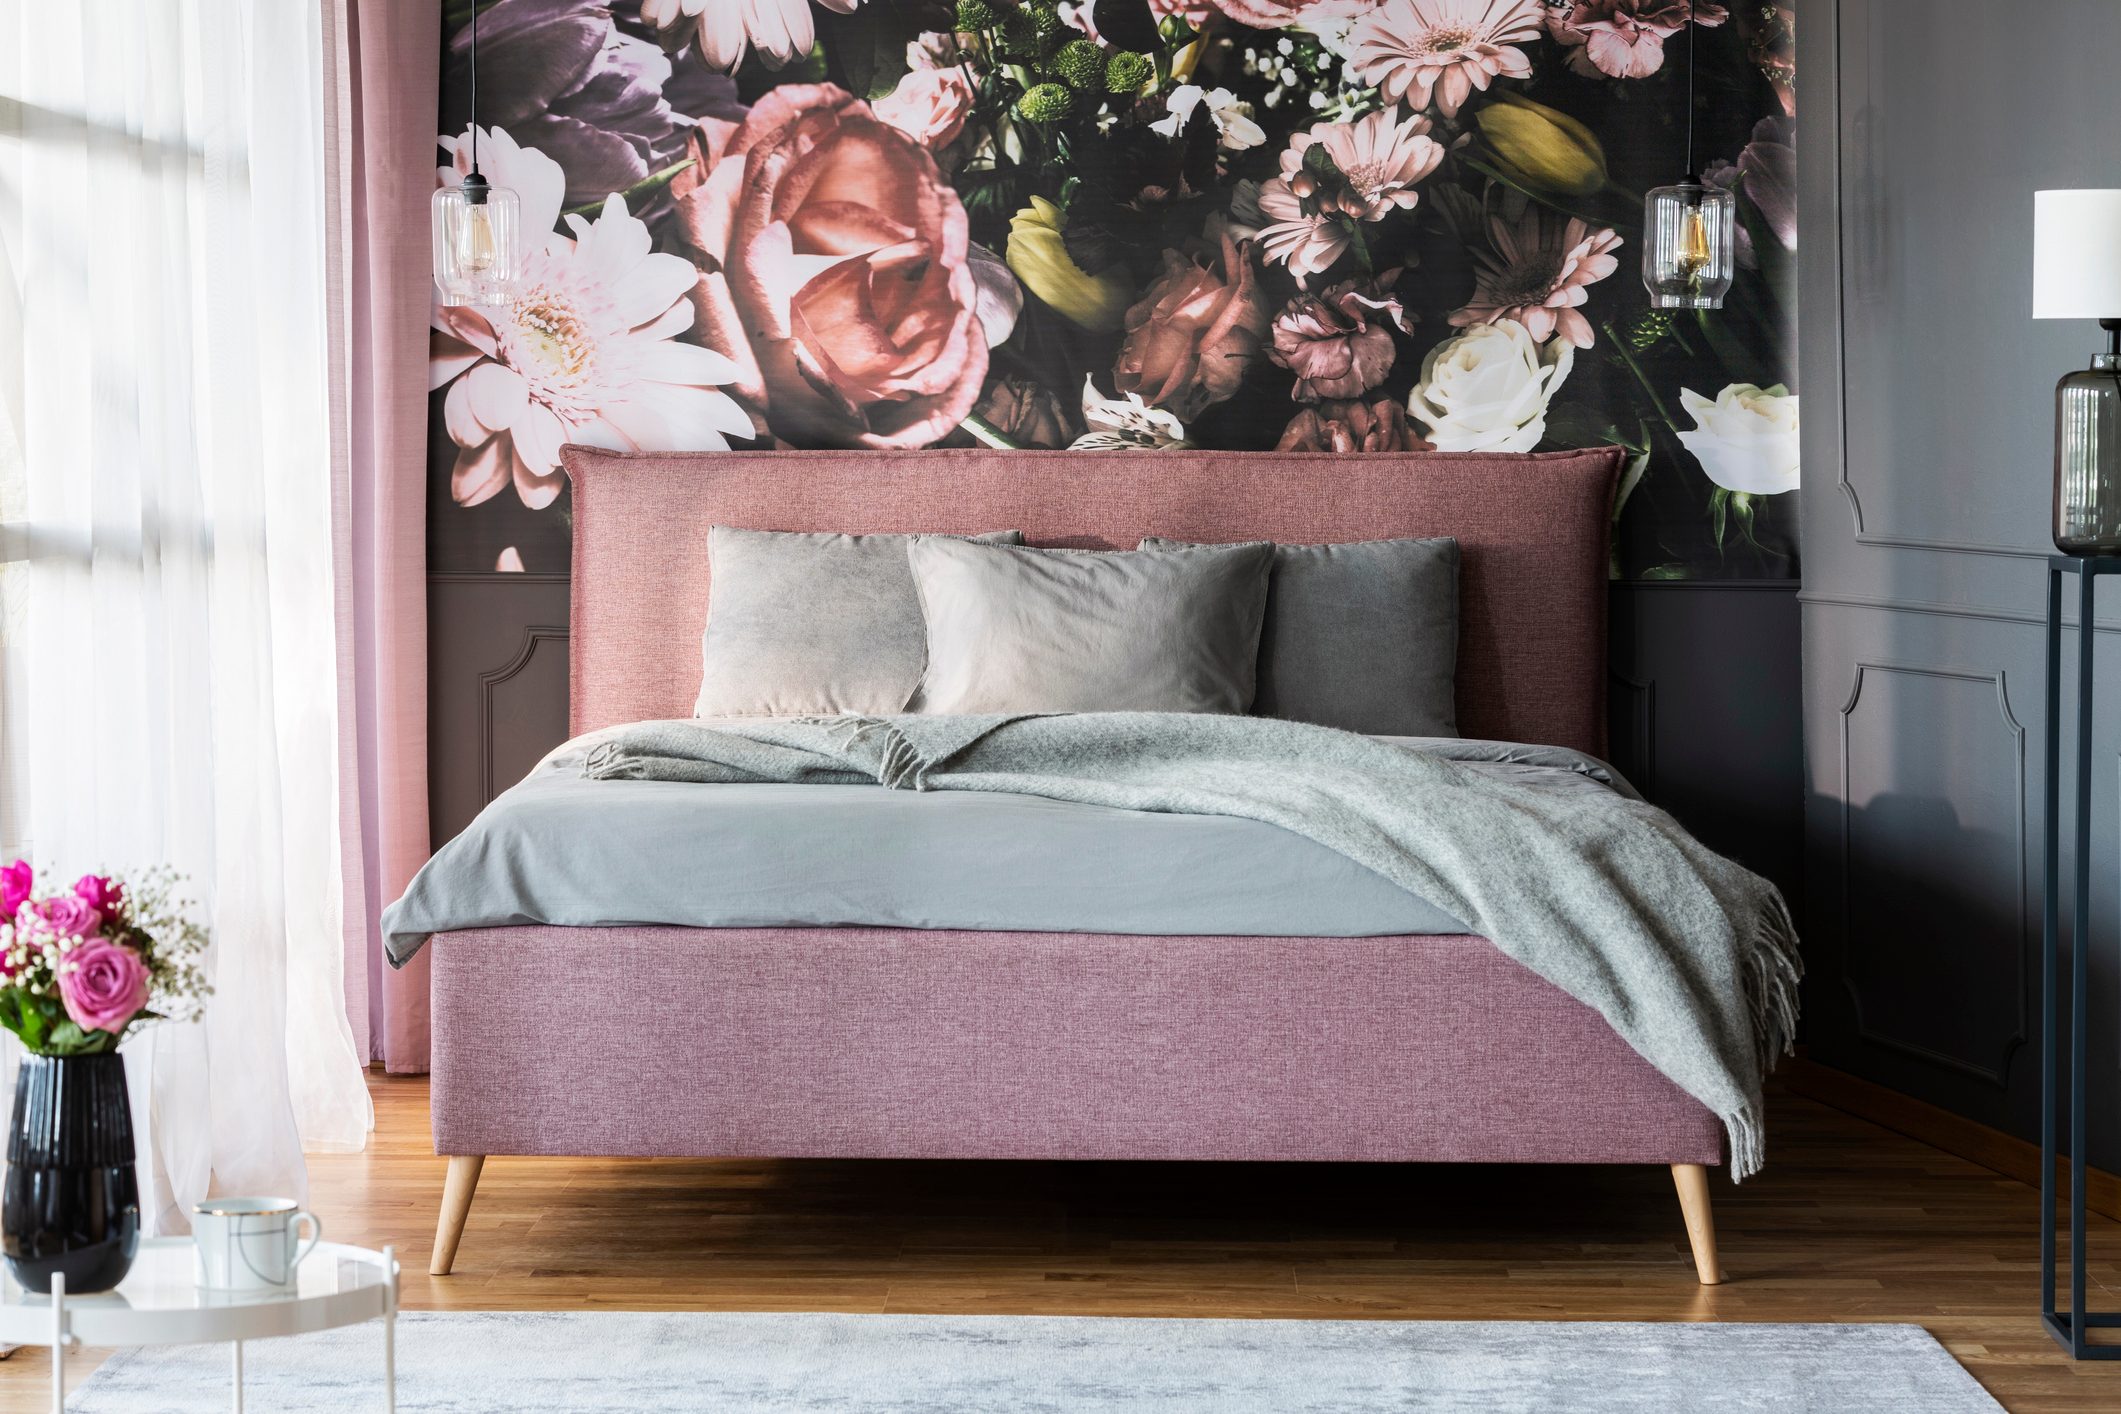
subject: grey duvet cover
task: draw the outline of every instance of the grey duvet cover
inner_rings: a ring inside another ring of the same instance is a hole
[[[992,792],[912,792],[857,785],[721,784],[584,780],[581,760],[607,733],[593,733],[562,746],[437,853],[383,918],[389,960],[400,966],[436,931],[539,923],[574,925],[663,924],[702,927],[849,926],[1156,935],[1375,936],[1465,933],[1465,923],[1338,853],[1275,825],[1231,816],[1154,813]],[[1485,772],[1553,789],[1634,792],[1602,762],[1564,749],[1453,739],[1380,738],[1400,747],[1470,763]]]

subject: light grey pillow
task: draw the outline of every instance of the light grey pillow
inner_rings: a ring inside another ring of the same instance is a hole
[[[1455,707],[1460,551],[1457,540],[1446,537],[1275,547],[1261,648],[1254,713],[1375,735],[1457,737]],[[1142,540],[1143,548],[1174,548],[1192,543],[1152,538]]]
[[[703,669],[694,715],[718,717],[900,713],[920,680],[925,654],[925,630],[905,550],[911,536],[757,531],[715,525],[709,529],[710,601],[702,647]],[[978,540],[1020,544],[1021,531],[989,532]]]
[[[919,537],[908,552],[926,621],[928,664],[913,710],[935,713],[1118,711],[1243,713],[1254,697],[1258,645],[1273,547],[1268,542],[1185,551],[1100,552],[1012,547]]]

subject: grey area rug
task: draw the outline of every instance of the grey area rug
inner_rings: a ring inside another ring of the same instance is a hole
[[[1910,1325],[1426,1322],[596,1312],[592,1313],[407,1313],[398,1326],[400,1411],[817,1411],[878,1414],[1270,1411],[1774,1411],[1900,1409],[1946,1414],[2000,1408],[1930,1335]],[[270,1411],[381,1410],[381,1327],[372,1325],[246,1345],[248,1407]],[[168,1414],[229,1408],[227,1349],[213,1346],[120,1351],[84,1384],[69,1406],[80,1414]]]

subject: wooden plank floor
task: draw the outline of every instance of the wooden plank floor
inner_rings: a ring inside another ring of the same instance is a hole
[[[398,1245],[406,1259],[405,1306],[416,1309],[730,1309],[1196,1316],[1917,1322],[1932,1330],[2013,1412],[2121,1409],[2121,1363],[2072,1365],[2035,1320],[2036,1198],[2028,1187],[1811,1101],[1780,1093],[1771,1101],[1771,1166],[1740,1188],[1713,1181],[1727,1286],[1703,1289],[1693,1279],[1672,1184],[1665,1169],[778,1161],[611,1161],[497,1158],[488,1163],[452,1278],[424,1274],[444,1167],[430,1152],[424,1081],[373,1078],[379,1130],[366,1153],[312,1158],[313,1203],[338,1241]],[[0,1412],[46,1408],[49,1367],[41,1350],[22,1350],[0,1366]],[[2121,1310],[2121,1224],[2094,1224],[2094,1307]],[[68,1359],[77,1381],[102,1357],[92,1350]]]

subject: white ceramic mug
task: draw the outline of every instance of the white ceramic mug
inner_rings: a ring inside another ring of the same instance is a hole
[[[208,1199],[192,1209],[199,1286],[210,1290],[255,1291],[283,1289],[294,1283],[297,1268],[321,1240],[322,1222],[291,1199],[226,1197]],[[298,1227],[305,1221],[311,1226],[308,1241],[298,1245]]]

